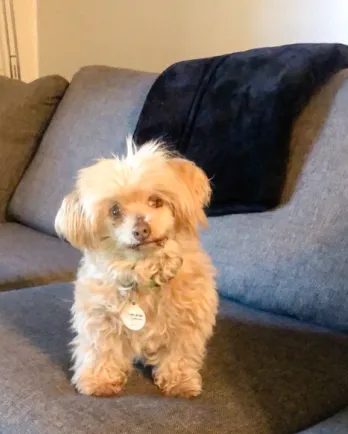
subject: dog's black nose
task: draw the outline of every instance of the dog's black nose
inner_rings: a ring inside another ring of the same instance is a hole
[[[138,218],[137,221],[136,225],[134,226],[133,233],[134,238],[140,243],[142,243],[150,236],[151,232],[151,230],[149,224],[142,218]]]

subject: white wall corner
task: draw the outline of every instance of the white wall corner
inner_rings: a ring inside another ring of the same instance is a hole
[[[38,68],[38,37],[37,14],[37,0],[13,0],[15,14],[19,57],[21,72],[21,80],[28,82],[34,80],[39,77]]]

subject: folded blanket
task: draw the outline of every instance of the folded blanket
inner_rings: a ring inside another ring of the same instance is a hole
[[[151,139],[162,139],[174,149],[204,169],[212,181],[213,191],[212,203],[207,211],[209,215],[220,215],[244,212],[258,212],[268,210],[279,204],[286,176],[290,137],[293,123],[314,92],[318,90],[333,74],[348,66],[348,47],[340,44],[295,44],[280,47],[264,48],[215,57],[181,62],[171,66],[158,77],[150,90],[139,118],[134,137],[138,146]]]

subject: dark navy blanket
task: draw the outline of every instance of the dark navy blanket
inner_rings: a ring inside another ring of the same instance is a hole
[[[279,204],[285,180],[289,151],[289,144],[293,122],[313,94],[335,73],[348,66],[348,47],[340,44],[296,44],[279,47],[264,48],[215,57],[181,62],[173,65],[164,71],[157,79],[149,92],[136,127],[134,138],[139,145],[150,139],[162,139],[177,151],[200,166],[212,180],[213,194],[211,206],[207,211],[209,215],[220,215],[244,212],[260,212],[273,208]]]

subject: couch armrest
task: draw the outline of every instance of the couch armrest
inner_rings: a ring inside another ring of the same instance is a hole
[[[56,109],[68,86],[68,82],[60,76],[51,76],[41,78],[30,83],[26,83],[0,76],[0,222],[6,219],[6,208],[15,189],[34,155],[44,133]]]

